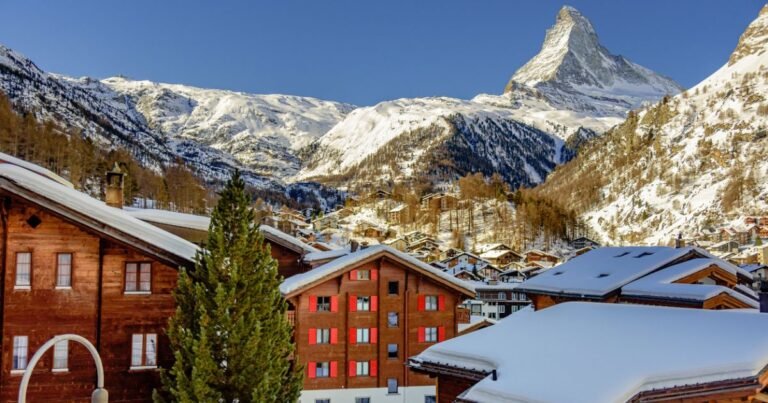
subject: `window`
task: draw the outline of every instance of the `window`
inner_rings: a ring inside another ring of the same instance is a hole
[[[318,296],[317,298],[316,307],[316,311],[321,312],[328,312],[330,311],[331,303],[331,298],[327,296]]]
[[[370,297],[362,297],[358,296],[357,299],[357,311],[369,311],[370,309]]]
[[[153,368],[157,366],[157,334],[133,334],[132,339],[132,345],[131,368]]]
[[[490,319],[497,319],[497,313],[495,312],[490,312],[488,316],[489,316]]]
[[[315,403],[331,403],[331,399],[327,398],[322,398],[324,399],[315,399]]]
[[[397,394],[398,392],[398,380],[395,378],[388,378],[387,382],[388,394]]]
[[[72,253],[58,253],[57,256],[57,276],[56,287],[61,288],[71,288],[72,263]]]
[[[57,342],[54,346],[54,353],[53,366],[52,368],[54,372],[59,371],[66,371],[68,368],[68,340]]]
[[[482,306],[478,304],[474,304],[472,305],[471,306],[471,315],[480,315],[482,312]]]
[[[367,361],[360,361],[356,362],[356,375],[359,376],[368,376],[369,374],[369,362]]]
[[[28,355],[28,336],[14,336],[13,341],[13,353],[12,370],[22,370],[26,369],[27,365]]]
[[[317,362],[316,365],[315,372],[315,376],[319,378],[328,377],[329,377],[330,373],[330,363],[328,362]]]
[[[438,310],[438,297],[436,296],[426,296],[425,299],[425,310],[430,311],[434,311]]]
[[[371,401],[372,400],[368,397],[358,397],[356,398],[355,399],[355,403],[370,403]]]
[[[438,329],[435,327],[426,327],[424,331],[425,331],[425,341],[428,342],[436,342],[438,339]]]
[[[370,271],[368,270],[357,270],[357,280],[370,280]]]
[[[21,252],[16,254],[16,279],[15,286],[19,288],[29,288],[31,285],[31,256],[32,256],[30,252]]]
[[[317,329],[316,336],[316,343],[319,344],[329,344],[330,342],[330,329]]]
[[[356,343],[361,344],[366,344],[370,342],[370,333],[368,328],[357,328],[356,331]]]
[[[398,313],[396,312],[389,312],[387,318],[388,327],[397,327],[399,326],[399,322]]]
[[[126,263],[125,280],[125,292],[131,292],[147,293],[151,292],[151,263]]]
[[[425,395],[424,402],[425,403],[437,403],[436,396],[434,395]]]
[[[498,299],[501,300],[505,300],[506,298],[506,293],[504,292],[499,292],[498,295]]]
[[[499,305],[498,308],[498,313],[501,314],[505,313],[506,312],[505,307],[504,305]]]
[[[388,294],[391,295],[398,295],[399,293],[399,282],[397,281],[389,281],[388,284]]]
[[[397,359],[398,357],[398,345],[396,344],[388,344],[388,358],[391,359]]]

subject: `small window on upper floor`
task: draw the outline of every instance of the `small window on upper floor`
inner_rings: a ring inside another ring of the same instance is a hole
[[[438,297],[433,295],[431,295],[425,297],[425,310],[430,311],[434,311],[438,310]]]
[[[329,312],[331,309],[331,297],[327,296],[318,296],[316,300],[316,311],[319,312]]]
[[[57,253],[57,264],[56,287],[59,288],[71,288],[72,284],[72,253]]]
[[[141,293],[146,294],[151,293],[151,263],[127,263],[125,267],[125,293]]]
[[[370,280],[370,271],[368,270],[357,270],[357,280]]]
[[[398,295],[399,293],[399,282],[397,281],[389,281],[388,284],[388,294],[391,295]]]
[[[396,312],[389,312],[387,318],[387,323],[388,327],[395,327],[395,328],[399,326],[399,320],[398,313]]]
[[[15,288],[22,289],[29,289],[31,286],[31,262],[32,256],[31,252],[20,252],[16,254],[16,265],[15,284]]]

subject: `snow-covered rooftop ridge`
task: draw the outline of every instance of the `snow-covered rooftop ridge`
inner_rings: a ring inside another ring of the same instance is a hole
[[[517,402],[521,401],[590,403],[597,402],[624,402],[643,391],[756,376],[768,363],[768,338],[754,336],[768,331],[768,315],[755,312],[724,310],[706,310],[620,304],[569,302],[534,312],[528,310],[515,313],[500,321],[494,326],[434,345],[417,356],[416,363],[433,363],[486,371],[497,370],[496,382],[489,376],[472,387],[463,397],[478,402]],[[526,348],[509,348],[509,346],[526,346]],[[557,380],[557,387],[553,387],[553,380]]]
[[[192,262],[198,250],[197,246],[183,239],[136,218],[121,209],[111,207],[100,201],[58,182],[54,182],[39,174],[16,165],[8,164],[0,164],[0,177],[8,180],[20,187],[88,217],[103,224],[162,249],[169,253]]]
[[[522,288],[532,291],[573,294],[596,296],[603,296],[693,251],[693,248],[652,247],[629,246],[625,247],[603,247],[589,251],[524,282]]]
[[[297,238],[270,226],[262,225],[259,227],[262,233],[268,236],[273,236],[274,238],[278,238],[295,246],[302,249],[306,253],[312,253],[321,252],[320,250],[302,241]]]
[[[321,260],[332,259],[347,255],[351,253],[349,249],[345,248],[341,249],[337,249],[325,251],[321,251],[309,253],[304,256],[303,259],[305,262],[309,262]]]
[[[143,221],[147,221],[155,223],[162,224],[203,231],[208,231],[210,223],[210,217],[169,211],[157,209],[145,209],[129,207],[123,209],[130,215]]]
[[[74,188],[72,183],[51,171],[38,165],[26,161],[1,152],[0,153],[0,163],[7,163],[15,165],[36,173],[67,187]]]
[[[407,254],[385,245],[376,245],[362,249],[339,258],[306,272],[292,276],[287,279],[280,285],[280,289],[283,294],[290,294],[306,286],[342,271],[359,262],[380,254],[389,254],[429,274],[439,278],[471,293],[475,293],[471,285],[461,280],[449,275],[430,265]]]

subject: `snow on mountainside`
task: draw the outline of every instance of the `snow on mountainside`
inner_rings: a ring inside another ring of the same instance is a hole
[[[768,4],[745,31],[730,59],[724,66],[692,89],[633,114],[573,160],[554,173],[537,191],[577,210],[607,242],[666,243],[679,233],[693,237],[701,231],[727,223],[733,217],[750,214],[765,214],[768,209],[768,84]]]
[[[520,84],[537,89],[557,108],[586,112],[599,116],[624,116],[627,110],[634,109],[651,100],[657,100],[666,95],[675,95],[684,89],[672,80],[634,63],[621,56],[614,55],[599,43],[598,37],[590,21],[574,8],[565,5],[558,14],[555,25],[548,30],[541,51],[513,75],[505,89],[505,93],[514,92]]]

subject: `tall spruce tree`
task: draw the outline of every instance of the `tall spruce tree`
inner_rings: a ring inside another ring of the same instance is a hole
[[[168,333],[175,360],[171,370],[163,374],[163,390],[155,394],[155,401],[202,402],[297,402],[302,380],[300,369],[293,367],[289,359],[293,351],[290,326],[285,317],[286,303],[279,290],[280,279],[277,270],[277,264],[265,247],[239,173],[236,172],[228,182],[212,215],[205,251],[199,252],[194,270],[181,270],[174,295],[177,306],[175,315],[171,318]]]

